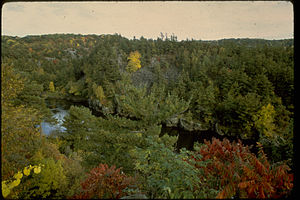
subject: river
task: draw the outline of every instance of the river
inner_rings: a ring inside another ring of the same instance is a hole
[[[47,107],[51,110],[52,118],[53,119],[47,120],[45,119],[41,124],[41,129],[43,134],[47,135],[51,135],[50,134],[57,131],[64,132],[66,131],[66,129],[63,125],[64,121],[64,118],[68,115],[68,111],[72,105],[80,106],[83,104],[82,103],[67,101],[69,100],[62,100],[50,99],[46,99],[46,103]]]
[[[60,132],[64,132],[68,130],[63,126],[64,120],[67,115],[69,110],[72,105],[79,106],[88,106],[82,103],[65,100],[47,99],[46,102],[47,107],[51,110],[52,115],[52,119],[48,120],[45,119],[41,124],[41,129],[43,134],[48,135],[55,132],[59,131]],[[200,135],[195,132],[190,132],[174,127],[167,127],[163,125],[162,128],[161,132],[161,136],[167,133],[168,134],[174,136],[178,136],[177,149],[178,150],[184,147],[190,150],[193,148],[194,141],[200,141],[198,136]],[[91,113],[95,114],[94,112]]]
[[[52,114],[52,120],[44,120],[41,124],[42,133],[46,135],[50,135],[50,134],[58,131],[63,132],[68,131],[63,125],[64,119],[68,114],[69,109],[72,105],[79,106],[84,106],[88,107],[87,103],[81,102],[75,102],[67,100],[46,99],[46,103],[47,107],[51,110]],[[187,131],[181,128],[175,127],[167,127],[163,124],[160,136],[167,134],[174,136],[178,136],[178,140],[176,144],[176,149],[178,152],[181,148],[185,148],[189,150],[193,150],[194,143],[197,142],[202,143],[206,140],[210,140],[214,137],[222,140],[225,137],[220,135],[213,131]],[[92,111],[92,114],[99,117],[104,115]],[[249,141],[242,141],[249,145],[253,144],[252,140],[249,144]],[[234,137],[226,137],[231,141],[235,140]]]

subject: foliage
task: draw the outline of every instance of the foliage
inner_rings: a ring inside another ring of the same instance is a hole
[[[141,60],[140,62],[141,54],[137,51],[133,51],[135,52],[131,52],[128,58],[129,61],[127,66],[126,68],[128,72],[134,72],[141,68]]]
[[[57,197],[55,198],[60,198],[64,196],[67,184],[66,180],[66,176],[65,176],[61,161],[55,161],[51,158],[47,158],[42,160],[42,165],[43,163],[44,167],[38,177],[34,174],[33,174],[31,179],[29,179],[24,183],[24,187],[22,191],[20,191],[19,197],[27,199],[28,198],[52,198]]]
[[[268,106],[262,106],[261,110],[259,110],[257,116],[253,116],[255,117],[254,122],[255,120],[255,126],[259,129],[262,134],[269,137],[274,135],[273,133],[275,128],[274,121],[274,116],[275,112],[274,107],[270,104],[266,105]]]
[[[151,88],[151,93],[147,93],[146,87],[136,88],[131,85],[123,84],[125,85],[118,86],[123,89],[121,95],[116,96],[117,103],[118,105],[119,113],[126,117],[129,117],[138,119],[147,126],[153,124],[158,124],[172,116],[180,114],[186,111],[189,105],[189,101],[179,98],[176,94],[166,93],[164,88],[154,84]]]
[[[35,174],[39,174],[41,171],[41,165],[37,165],[31,166],[32,165],[25,167],[22,174],[21,170],[12,177],[16,180],[11,181],[13,180],[6,181],[2,181],[2,194],[5,199],[11,192],[11,190],[19,185],[23,176],[23,173],[24,173],[25,176],[29,176],[30,174],[30,172],[32,169]]]
[[[135,179],[127,176],[122,172],[120,168],[116,169],[115,165],[110,167],[106,164],[100,164],[94,168],[87,174],[89,176],[81,183],[82,189],[81,194],[75,196],[72,198],[79,199],[90,199],[95,198],[99,199],[106,198],[110,198],[117,199],[124,196],[129,195],[125,190],[133,186]]]
[[[40,123],[41,119],[36,110],[31,108],[27,108],[22,105],[14,106],[14,102],[18,94],[23,88],[23,82],[19,75],[13,72],[12,68],[6,65],[2,65],[2,77],[1,81],[2,85],[1,96],[2,96],[1,101],[2,110],[1,123],[1,159],[2,179],[7,179],[19,170],[23,168],[31,163],[31,159],[34,154],[40,143],[39,135],[40,135],[37,128],[35,128],[35,125]]]
[[[65,146],[69,146],[71,149],[76,151],[80,149],[83,149],[87,141],[88,137],[88,133],[97,128],[95,124],[96,117],[92,115],[90,110],[88,108],[71,106],[69,110],[69,115],[65,117],[65,121],[63,125],[65,128],[66,126],[67,131],[61,134],[61,136],[65,142]]]
[[[134,151],[137,157],[137,160],[135,164],[135,169],[141,174],[142,178],[143,188],[147,194],[148,198],[190,198],[200,198],[204,196],[199,196],[201,190],[196,190],[195,186],[200,182],[200,180],[197,175],[199,173],[197,169],[183,160],[188,158],[189,152],[183,151],[179,154],[174,153],[172,149],[168,148],[162,143],[158,143],[154,141],[151,137],[146,139],[148,140],[150,145],[148,148],[139,148]]]
[[[1,103],[3,104],[8,103],[6,104],[11,103],[12,100],[17,97],[18,93],[19,93],[23,90],[24,86],[24,80],[25,79],[21,78],[20,74],[15,74],[15,72],[13,69],[13,67],[5,64],[3,65],[1,65],[1,84],[3,88],[1,91]]]
[[[56,91],[55,90],[54,83],[51,81],[49,84],[49,90],[52,92]]]
[[[93,87],[93,91],[96,97],[100,102],[101,103],[103,104],[105,99],[105,96],[104,91],[101,85],[97,86],[94,82]]]
[[[294,150],[293,143],[294,145],[293,138],[293,128],[294,126],[293,119],[291,119],[288,127],[279,135],[280,134],[275,134],[271,140],[270,137],[264,136],[260,137],[259,142],[263,145],[264,149],[269,158],[272,163],[281,162],[283,161],[288,163],[287,164],[293,169],[293,163],[294,153],[293,148]]]
[[[43,138],[41,147],[34,156],[33,161],[36,162],[47,159],[51,158],[57,163],[58,161],[63,169],[63,176],[65,176],[65,185],[62,189],[68,188],[63,193],[63,197],[67,197],[72,196],[77,193],[80,187],[80,182],[84,176],[84,169],[81,165],[82,158],[75,152],[70,151],[63,154],[59,151],[59,147],[62,145],[63,141],[59,140],[56,136],[53,137]],[[58,191],[51,191],[51,197]],[[28,190],[26,187],[24,190]]]
[[[83,83],[84,85],[83,81],[79,81],[75,82],[70,81],[67,86],[69,87],[68,93],[69,91],[69,93],[74,95],[76,96],[80,96],[82,93],[83,87],[84,89]]]
[[[47,35],[19,37],[1,36],[1,87],[1,126],[1,145],[2,179],[7,180],[26,166],[43,162],[49,165],[42,178],[30,175],[34,184],[23,177],[22,182],[12,193],[17,197],[31,198],[35,197],[64,198],[77,194],[85,171],[89,171],[100,163],[105,163],[111,166],[121,167],[126,174],[141,173],[142,188],[149,197],[177,198],[206,198],[239,196],[244,197],[285,197],[292,187],[286,164],[293,168],[294,60],[294,40],[228,39],[213,41],[177,41],[175,36],[152,39],[143,38],[130,40],[119,35],[99,35],[52,34]],[[246,139],[253,143],[260,142],[269,158],[265,159],[262,150],[257,158],[247,150],[233,144],[221,143],[222,148],[214,142],[212,156],[205,157],[197,153],[173,153],[173,146],[177,139],[166,134],[159,138],[162,125],[172,121],[171,125],[184,127],[181,122],[195,122],[211,132],[237,139]],[[86,108],[71,107],[64,124],[68,131],[56,134],[58,138],[41,135],[40,128],[36,128],[50,111],[46,106],[44,98],[48,96],[65,99],[85,99],[93,111]],[[147,165],[146,157],[149,151],[156,157],[150,157],[153,162]],[[56,177],[47,177],[52,170],[64,180],[59,181]],[[196,160],[184,158],[186,162],[182,163],[182,158],[192,154]],[[137,163],[141,166],[140,172],[133,170]],[[155,168],[159,169],[149,174],[150,179],[145,175]],[[221,157],[217,152],[222,150],[226,156]],[[287,180],[283,183],[278,180],[282,177]],[[161,174],[169,179],[161,179]],[[103,117],[94,116],[95,113]]]
[[[248,93],[245,95],[238,94],[240,93],[236,91],[237,84],[234,84],[226,96],[226,98],[223,102],[218,105],[216,112],[219,116],[218,118],[221,119],[220,123],[220,127],[222,131],[223,131],[225,135],[233,135],[239,138],[247,139],[248,138],[255,139],[256,135],[255,128],[254,130],[255,124],[253,115],[257,113],[260,106],[260,101],[258,96],[254,93]]]
[[[159,138],[161,127],[156,125],[146,126],[140,124],[136,121],[124,118],[107,115],[107,119],[99,118],[92,115],[89,109],[82,107],[70,107],[69,116],[67,116],[64,125],[68,130],[60,135],[60,138],[65,141],[61,148],[62,149],[70,148],[70,149],[79,153],[80,152],[83,157],[83,165],[89,169],[94,167],[101,161],[110,165],[114,165],[118,167],[123,167],[125,172],[131,171],[134,166],[134,162],[127,162],[130,160],[134,160],[135,156],[130,153],[137,147],[145,148],[150,145],[144,138],[148,136],[153,136],[155,140],[170,146],[174,145],[177,138],[166,135],[161,138]]]
[[[217,198],[230,198],[234,196],[241,198],[274,198],[285,197],[290,194],[291,190],[293,187],[293,175],[287,172],[291,169],[286,165],[272,165],[268,162],[267,158],[262,149],[262,146],[258,143],[260,149],[258,159],[254,154],[250,152],[248,146],[244,147],[240,141],[231,143],[227,139],[223,139],[223,141],[213,138],[212,142],[205,141],[205,145],[202,145],[195,153],[195,155],[200,154],[203,158],[195,158],[193,154],[192,157],[196,162],[195,167],[202,169],[206,172],[200,177],[200,180],[212,187],[220,191],[216,197]],[[205,167],[201,166],[201,162],[210,160],[210,163]]]

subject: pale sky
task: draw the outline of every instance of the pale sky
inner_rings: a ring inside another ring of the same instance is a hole
[[[78,2],[54,2],[13,2],[5,3],[2,8],[2,35],[19,36],[61,33],[88,34],[112,34],[117,33],[130,39],[135,35],[137,39],[141,37],[157,39],[161,32],[169,35],[173,34],[177,36],[178,40],[192,39],[201,40],[216,40],[226,38],[248,38],[281,39],[294,38],[294,20],[293,5],[288,1],[229,1],[225,2],[215,1],[189,1],[167,2],[163,1],[143,2],[90,2],[86,1]]]

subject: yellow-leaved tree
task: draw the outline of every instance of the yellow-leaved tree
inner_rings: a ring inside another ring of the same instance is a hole
[[[103,104],[105,99],[105,96],[104,91],[101,85],[97,86],[98,85],[94,83],[93,86],[93,91],[97,99],[100,100],[100,103]]]
[[[137,51],[133,51],[135,52],[131,52],[128,58],[129,61],[127,66],[126,69],[129,72],[134,72],[141,68],[141,60],[140,62],[141,54]]]
[[[258,130],[266,136],[271,136],[274,134],[275,126],[274,121],[275,113],[274,106],[270,104],[267,105],[262,107],[254,117],[255,125]]]
[[[56,91],[55,90],[54,83],[51,81],[49,84],[49,90],[52,92]]]

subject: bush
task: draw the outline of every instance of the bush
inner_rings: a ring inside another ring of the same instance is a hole
[[[67,188],[67,183],[66,176],[65,176],[61,161],[56,161],[52,158],[46,158],[42,160],[41,161],[42,165],[44,165],[44,166],[40,174],[32,174],[32,177],[24,182],[23,186],[20,190],[19,198],[25,198],[23,199],[34,198],[61,198],[65,197],[64,193]]]
[[[188,152],[183,151],[179,154],[174,153],[172,149],[166,147],[163,143],[159,143],[155,142],[151,139],[147,139],[151,145],[147,148],[143,149],[139,148],[136,149],[137,160],[135,164],[135,168],[140,174],[142,178],[143,188],[146,192],[148,197],[152,199],[155,198],[196,198],[200,197],[203,198],[203,196],[199,196],[200,194],[200,190],[196,190],[195,185],[199,183],[198,175],[199,171],[193,166],[188,164],[184,159],[188,159]]]
[[[289,195],[293,187],[293,175],[287,172],[291,169],[286,165],[270,165],[262,149],[262,145],[258,142],[259,152],[258,158],[250,152],[248,146],[243,147],[241,141],[230,143],[229,140],[225,139],[221,142],[220,140],[213,138],[211,142],[205,141],[205,145],[201,145],[192,157],[196,162],[194,166],[205,171],[204,175],[200,177],[201,182],[215,189],[220,191],[216,197],[219,198],[230,198],[234,196],[241,198],[281,198]],[[209,160],[210,162],[204,168],[201,163]],[[203,157],[196,157],[199,153]],[[203,187],[203,184],[198,186]]]
[[[97,199],[106,198],[111,198],[116,199],[129,194],[124,190],[130,188],[135,181],[135,179],[131,177],[127,177],[122,171],[121,173],[121,168],[116,169],[115,166],[110,167],[106,164],[99,164],[99,166],[94,168],[89,172],[86,180],[81,183],[82,189],[82,193],[73,197],[76,199],[84,199],[99,198]]]

